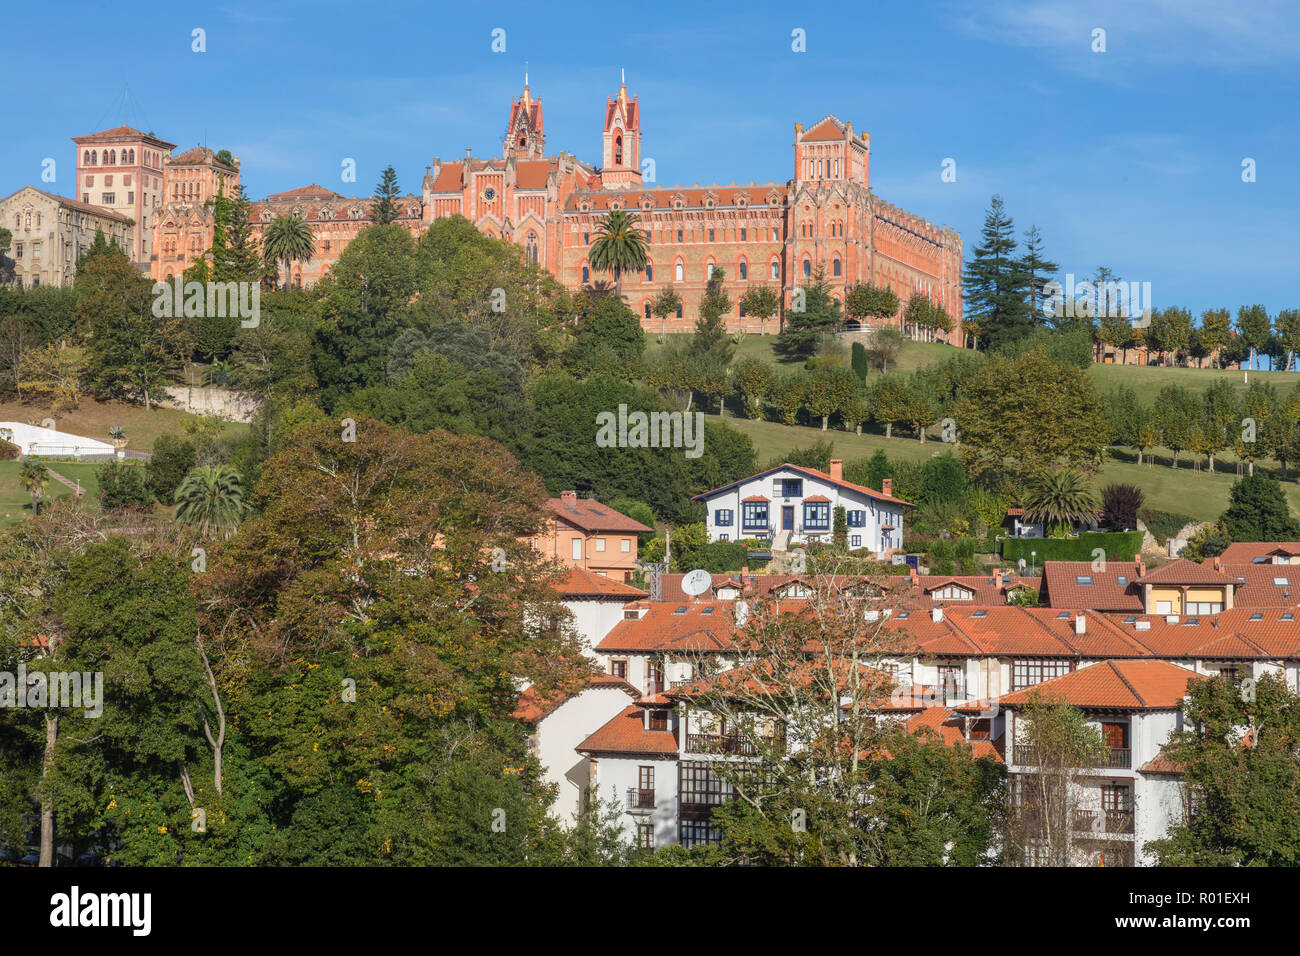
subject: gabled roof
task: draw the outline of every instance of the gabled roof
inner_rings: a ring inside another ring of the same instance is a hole
[[[540,695],[534,686],[530,686],[520,693],[515,711],[511,716],[535,726],[560,707],[565,702],[591,690],[622,690],[632,699],[639,697],[639,691],[627,681],[605,674],[595,674],[571,692],[559,692],[546,696]]]
[[[676,736],[669,730],[646,730],[643,708],[633,704],[588,737],[575,748],[579,753],[675,757],[678,752]]]
[[[1220,556],[1220,561],[1224,564],[1245,564],[1254,562],[1256,558],[1278,556],[1294,557],[1300,555],[1300,542],[1234,542],[1228,546]]]
[[[313,183],[309,185],[278,193],[268,195],[263,201],[323,200],[343,201],[349,198],[326,188]]]
[[[639,619],[626,619],[618,622],[594,649],[600,653],[644,653],[668,651],[736,651],[734,640],[736,632],[734,616],[736,606],[734,601],[700,601],[695,603],[670,604],[661,602],[649,604],[645,615]]]
[[[600,575],[583,568],[570,567],[560,579],[551,585],[564,599],[589,599],[614,601],[621,603],[647,598],[647,592],[626,583]]]
[[[163,149],[172,149],[177,145],[161,139],[151,133],[147,133],[126,125],[77,137],[72,137],[73,141],[79,144],[113,143],[122,141],[145,140]]]
[[[840,140],[844,138],[845,127],[833,116],[827,116],[802,136],[801,141]]]
[[[612,190],[600,188],[576,191],[566,200],[565,211],[572,212],[580,210],[582,203],[587,203],[593,212],[606,209],[616,202],[624,208],[634,211],[640,210],[647,200],[654,209],[671,209],[674,199],[681,198],[685,208],[703,208],[709,195],[716,196],[715,205],[721,207],[741,205],[763,206],[768,204],[768,196],[785,198],[786,188],[785,183],[752,183],[741,186],[685,187],[663,187],[632,190]]]
[[[1199,564],[1183,558],[1179,558],[1144,574],[1137,582],[1142,585],[1149,584],[1208,584],[1215,585],[1236,584],[1236,579],[1208,564]]]
[[[649,532],[654,530],[633,519],[594,499],[575,498],[568,500],[561,498],[552,498],[547,501],[548,507],[562,520],[586,532],[623,532],[634,533]]]
[[[40,189],[34,186],[29,185],[22,187],[9,195],[0,198],[0,202],[4,202],[26,190],[31,190],[70,209],[85,213],[118,220],[125,223],[131,219],[110,209],[83,202],[72,198],[59,196]]]
[[[1073,608],[1120,612],[1128,611],[1140,613],[1144,611],[1141,588],[1137,584],[1139,564],[1134,561],[1105,561],[1105,571],[1096,571],[1090,561],[1045,561],[1043,567],[1043,598],[1052,608]]]
[[[1001,704],[1012,709],[1025,705],[1034,692],[1047,701],[1060,699],[1083,710],[1147,711],[1177,709],[1187,694],[1188,682],[1206,679],[1183,667],[1161,660],[1107,660],[999,698]]]
[[[1185,766],[1169,757],[1162,752],[1139,768],[1139,772],[1146,774],[1183,775],[1185,771]]]
[[[901,499],[845,480],[832,478],[829,474],[813,469],[788,463],[784,463],[759,473],[694,496],[692,500],[704,500],[748,482],[764,478],[782,471],[788,471],[858,493],[874,499],[913,508],[912,504]]]

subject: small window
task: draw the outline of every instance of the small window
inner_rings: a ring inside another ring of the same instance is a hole
[[[625,660],[612,660],[610,663],[610,670],[611,676],[620,679],[626,679],[627,675],[627,666],[628,662]]]
[[[1280,620],[1283,621],[1293,621],[1295,617],[1294,613],[1288,612],[1281,615]]]
[[[1055,617],[1060,620],[1068,620],[1071,616],[1070,612],[1066,611],[1061,612]]]
[[[1285,577],[1275,577],[1272,579],[1275,586],[1289,586],[1289,578]]]
[[[685,615],[688,610],[687,606],[677,606],[673,612],[674,615]]]
[[[981,618],[986,617],[988,612],[987,609],[980,609],[974,611],[972,615],[975,618]]]
[[[621,539],[621,553],[631,553],[631,539],[624,538],[626,539]]]
[[[734,519],[734,513],[732,509],[720,509],[715,512],[715,525],[729,528],[733,523]]]
[[[596,552],[601,553],[605,552],[605,539],[601,538],[596,538],[595,543],[596,547],[595,548]]]
[[[862,545],[862,535],[850,535],[850,546],[856,548]]]
[[[701,609],[700,613],[705,616],[714,614],[715,609],[713,606],[708,606]]]
[[[583,559],[583,543],[581,538],[575,538],[572,540],[571,551],[571,556],[572,560],[579,561]]]
[[[1117,583],[1121,586],[1126,586],[1128,582],[1127,576],[1121,575],[1117,577]]]
[[[1093,580],[1091,576],[1076,576],[1076,585],[1093,585]]]
[[[1258,621],[1263,619],[1263,613],[1255,612],[1249,617],[1249,621]]]

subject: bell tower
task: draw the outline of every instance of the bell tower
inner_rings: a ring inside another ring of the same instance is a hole
[[[540,159],[545,155],[545,136],[541,98],[532,98],[526,72],[524,89],[521,97],[512,101],[509,120],[503,147],[503,158]]]
[[[625,78],[623,73],[618,96],[608,99],[603,134],[603,155],[601,181],[604,188],[611,189],[635,188],[642,185],[641,162],[641,133],[639,103],[635,97],[629,98],[626,91]]]

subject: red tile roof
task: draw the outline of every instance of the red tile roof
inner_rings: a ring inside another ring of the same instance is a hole
[[[192,148],[181,154],[173,156],[166,160],[166,166],[191,165],[197,165],[210,163],[233,170],[237,167],[220,162],[216,158],[216,153],[208,148],[200,145]]]
[[[1199,564],[1186,559],[1179,558],[1160,567],[1149,571],[1138,580],[1138,584],[1213,584],[1217,585],[1234,583],[1234,579],[1210,564]]]
[[[943,742],[949,746],[955,746],[963,743],[970,746],[974,758],[988,757],[999,763],[1003,763],[1003,756],[994,743],[988,740],[965,740],[962,722],[955,711],[941,706],[932,706],[908,719],[906,723],[907,730],[911,733],[919,735],[928,730],[937,734]]]
[[[1139,771],[1143,773],[1175,775],[1183,775],[1185,771],[1185,765],[1172,759],[1162,752],[1141,767]]]
[[[595,674],[571,692],[558,692],[545,697],[539,694],[534,686],[530,686],[520,693],[513,717],[531,725],[535,725],[555,711],[563,703],[593,689],[617,689],[622,690],[634,699],[640,696],[640,692],[632,685],[624,680],[605,674]]]
[[[1236,542],[1229,545],[1220,556],[1220,560],[1224,565],[1253,563],[1256,558],[1278,555],[1287,557],[1300,556],[1300,542]]]
[[[265,199],[271,201],[316,200],[342,201],[348,198],[338,193],[316,184],[309,185],[269,195]]]
[[[665,187],[621,190],[597,189],[578,191],[571,195],[565,206],[566,211],[577,211],[584,202],[594,211],[606,209],[615,202],[632,211],[640,210],[647,201],[655,209],[672,208],[674,201],[681,198],[685,208],[703,208],[708,197],[713,196],[717,206],[724,207],[741,205],[764,206],[771,202],[777,205],[783,204],[787,192],[785,183],[751,183],[743,186],[677,187]]]
[[[653,531],[654,530],[594,499],[575,498],[567,501],[563,498],[548,499],[547,505],[561,519],[585,532],[623,532],[636,533]]]
[[[575,748],[578,752],[590,754],[641,755],[654,756],[676,756],[678,752],[676,737],[671,731],[645,730],[644,709],[634,704],[626,708],[617,716],[588,737]]]
[[[844,127],[832,117],[827,117],[801,137],[803,141],[827,140],[840,140],[844,138]]]
[[[734,620],[735,602],[701,601],[676,605],[661,602],[650,604],[644,617],[638,620],[624,620],[617,623],[594,649],[601,653],[645,653],[655,651],[736,651],[733,641],[736,633]]]
[[[72,138],[75,143],[82,144],[113,143],[121,141],[146,140],[165,149],[172,149],[175,145],[159,138],[150,133],[146,133],[129,126],[124,125],[115,128],[95,133]]]
[[[1141,588],[1137,585],[1138,563],[1131,561],[1107,561],[1103,572],[1094,571],[1091,561],[1046,561],[1043,566],[1043,588],[1041,594],[1043,602],[1054,608],[1071,608],[1121,612],[1128,611],[1140,613],[1144,611]],[[1080,584],[1078,578],[1091,578],[1092,584]]]
[[[999,698],[1001,705],[1013,709],[1026,704],[1031,694],[1037,693],[1044,700],[1063,700],[1081,709],[1135,711],[1176,709],[1186,696],[1189,682],[1206,679],[1179,665],[1160,660],[1107,660]]]
[[[788,463],[784,463],[759,473],[727,484],[695,496],[691,500],[702,500],[733,487],[782,471],[788,470],[842,488],[852,490],[877,500],[894,503],[911,508],[912,504],[901,499],[842,479],[837,479],[822,471]]]
[[[596,574],[583,568],[570,567],[565,574],[551,586],[564,597],[570,599],[582,598],[617,601],[621,603],[646,598],[648,593],[627,583]]]
[[[550,173],[559,167],[556,160],[535,160],[533,161],[519,161],[516,165],[515,187],[519,189],[541,189],[546,187]]]

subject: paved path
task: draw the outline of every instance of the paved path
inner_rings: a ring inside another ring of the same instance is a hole
[[[48,466],[46,466],[47,472],[56,480],[67,487],[72,488],[77,496],[81,497],[85,495],[85,488],[81,486],[77,483],[60,474]]]

